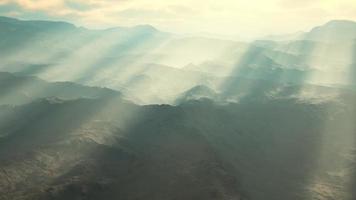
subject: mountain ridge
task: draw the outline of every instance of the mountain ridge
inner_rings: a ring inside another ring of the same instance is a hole
[[[17,76],[10,73],[4,72],[0,72],[0,104],[10,104],[14,105],[21,104],[25,104],[39,98],[52,98],[67,99],[88,98],[111,97],[122,97],[121,93],[117,91],[111,89],[105,88],[84,86],[76,83],[68,82],[56,82],[50,83],[35,77],[27,76]]]

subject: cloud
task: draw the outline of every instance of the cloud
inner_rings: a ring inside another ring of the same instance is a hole
[[[77,10],[80,11],[86,11],[90,10],[95,9],[95,5],[91,4],[83,3],[84,2],[79,2],[71,0],[66,0],[68,1],[65,1],[66,6],[67,6],[71,9]]]
[[[50,19],[67,20],[91,28],[97,28],[121,25],[151,24],[166,31],[181,32],[206,32],[231,35],[244,33],[247,36],[258,36],[279,33],[284,33],[307,29],[332,19],[346,18],[347,19],[356,20],[356,2],[352,0],[261,0],[221,0],[219,1],[207,0],[99,0],[0,0],[0,14],[10,15],[10,13],[18,15],[24,18],[37,18],[42,17]]]
[[[299,1],[291,0],[282,0],[277,3],[284,9],[294,9],[307,8],[317,4],[320,4],[320,0],[297,0]]]

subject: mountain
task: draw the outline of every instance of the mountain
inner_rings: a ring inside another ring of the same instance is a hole
[[[215,91],[208,87],[204,85],[199,85],[192,88],[180,95],[181,96],[176,99],[176,104],[180,104],[184,102],[195,100],[205,99],[209,99],[214,101],[218,101],[218,95]]]
[[[356,22],[347,20],[333,20],[321,26],[316,27],[314,28],[304,36],[304,39],[318,41],[331,42],[335,43],[336,42],[344,42],[351,41],[356,39]]]
[[[176,120],[170,119],[168,124],[160,124],[160,121],[179,112],[176,108],[155,106],[139,107],[116,100],[112,102],[116,107],[105,107],[113,100],[105,99],[97,100],[76,100],[57,103],[52,103],[45,100],[12,109],[5,119],[1,118],[1,129],[3,134],[0,140],[1,179],[0,184],[2,198],[9,199],[23,198],[28,199],[67,199],[86,198],[93,199],[98,198],[115,199],[119,198],[130,199],[174,199],[178,198],[191,199],[211,199],[231,197],[237,199],[242,199],[237,186],[236,177],[229,165],[220,159],[213,148],[205,138],[188,127],[184,128]],[[16,129],[11,129],[13,123],[19,124]],[[172,130],[171,126],[177,126],[177,130]],[[155,117],[154,123],[150,117]],[[1,108],[7,110],[10,108]]]
[[[0,193],[2,199],[102,199],[178,199],[271,199],[280,200],[284,199],[297,200],[324,193],[324,186],[332,193],[325,199],[352,199],[347,177],[354,177],[348,167],[352,161],[348,153],[352,153],[351,137],[355,130],[349,123],[355,108],[349,104],[345,107],[332,103],[313,104],[299,103],[293,100],[278,100],[263,102],[248,102],[237,104],[218,105],[208,101],[189,101],[179,106],[159,105],[139,106],[112,98],[57,101],[39,100],[29,104],[15,107],[2,106],[0,114],[0,178]],[[323,123],[330,124],[330,131],[325,132]],[[344,174],[332,175],[343,170]],[[342,136],[337,142],[333,138]]]
[[[71,26],[63,29],[60,22],[49,22],[46,31],[33,28],[33,24],[39,23],[39,26],[47,26],[41,21],[26,21],[8,18],[0,23],[13,28],[14,33],[10,34],[1,28],[0,49],[4,50],[0,57],[0,70],[25,75],[32,75],[51,82],[56,81],[68,81],[88,85],[92,85],[100,87],[107,87],[127,93],[127,96],[133,96],[132,100],[142,104],[153,103],[172,103],[175,97],[196,83],[203,84],[202,80],[207,76],[198,72],[188,72],[174,67],[184,66],[192,62],[200,62],[215,55],[225,54],[229,48],[235,47],[235,42],[204,38],[180,38],[168,33],[162,32],[149,25],[144,25],[133,27],[119,27],[103,30],[92,30]],[[179,88],[169,83],[180,82],[180,77],[190,77],[186,85]],[[206,46],[206,51],[202,52],[200,56],[194,53],[202,49],[202,45]],[[137,73],[146,79],[135,83]],[[146,88],[142,89],[141,85],[150,85],[155,89]],[[163,77],[161,70],[168,73]],[[170,92],[165,95],[160,91]],[[174,75],[176,72],[183,75]],[[52,27],[59,27],[52,30]],[[25,35],[21,33],[29,32]]]
[[[15,18],[0,17],[0,48],[3,53],[0,57],[3,59],[11,55],[11,53],[17,50],[23,49],[27,45],[32,45],[33,43],[40,42],[37,40],[41,39],[45,43],[46,38],[51,38],[52,35],[55,35],[60,32],[64,34],[70,34],[78,30],[80,30],[73,25],[65,22],[34,21],[25,21],[14,19]],[[51,42],[55,42],[53,39]],[[50,51],[50,48],[46,49]]]
[[[351,41],[356,39],[356,22],[349,20],[332,20],[324,24],[313,28],[309,32],[304,32],[300,31],[295,33],[278,35],[270,35],[259,39],[259,40],[278,41],[288,41],[303,40],[307,40],[323,42],[332,42],[330,43],[343,42]]]
[[[95,49],[107,47],[108,44],[112,51],[133,49],[134,45],[147,39],[161,38],[165,38],[168,34],[159,31],[151,26],[145,25],[133,27],[120,27],[103,30],[91,30],[75,26],[65,22],[43,21],[31,21],[19,20],[11,18],[2,17],[0,20],[0,48],[4,52],[1,56],[4,60],[1,64],[8,63],[19,64],[23,63],[32,64],[52,64],[61,62],[68,57],[71,52],[80,50],[92,42],[97,41]],[[131,41],[120,41],[124,38]],[[113,55],[102,55],[108,57]],[[17,57],[13,58],[14,53]],[[107,53],[110,53],[109,48]]]
[[[2,26],[2,27],[6,27],[7,24],[8,28],[8,29],[12,29],[12,31],[16,31],[16,29],[14,29],[14,26],[16,26],[20,29],[22,28],[26,28],[34,30],[36,29],[39,31],[45,29],[50,29],[54,28],[59,29],[72,29],[76,28],[74,25],[66,22],[58,21],[59,22],[53,21],[48,21],[34,20],[30,20],[26,21],[20,20],[13,18],[6,17],[2,16],[0,16],[0,22]]]
[[[305,33],[302,38],[260,40],[248,43],[197,37],[184,37],[162,32],[149,25],[93,30],[82,28],[63,22],[26,21],[9,18],[0,18],[0,92],[0,200],[78,200],[118,199],[131,200],[270,200],[354,200],[356,196],[356,135],[356,89],[353,29],[353,22],[334,21]]]
[[[69,82],[62,82],[50,83],[34,77],[22,76],[18,76],[8,73],[4,72],[0,72],[0,105],[5,104],[17,105],[29,103],[37,99],[44,98],[59,98],[65,100],[84,98],[114,97],[119,97],[121,96],[120,92],[105,88],[91,87],[84,86],[77,84]]]
[[[198,85],[205,85],[220,93],[235,93],[237,86],[227,86],[231,83],[238,83],[247,89],[251,84],[249,80],[276,82],[283,84],[307,85],[349,87],[354,87],[356,81],[349,78],[353,68],[355,43],[353,39],[355,23],[350,21],[332,21],[326,24],[315,28],[299,37],[288,40],[276,38],[272,40],[260,40],[249,43],[199,37],[182,37],[160,31],[149,25],[144,25],[133,27],[119,27],[103,30],[93,30],[82,28],[63,22],[24,21],[10,18],[1,18],[0,24],[7,29],[0,29],[0,49],[4,50],[1,55],[0,70],[25,75],[33,75],[48,81],[67,81],[87,85],[110,88],[121,91],[133,101],[139,104],[166,103],[173,104],[181,94]],[[235,82],[239,77],[242,81]],[[38,29],[33,27],[43,27]]]
[[[315,28],[298,38],[286,41],[281,39],[270,41],[266,40],[253,42],[232,68],[229,74],[255,79],[280,81],[283,83],[293,83],[301,85],[308,84],[327,86],[343,85],[347,87],[350,86],[355,87],[355,79],[350,77],[354,72],[356,42],[355,38],[356,22],[336,20]]]

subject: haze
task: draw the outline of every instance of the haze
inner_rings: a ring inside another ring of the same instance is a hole
[[[132,26],[140,24],[150,24],[161,30],[170,32],[219,37],[223,37],[231,39],[250,39],[267,35],[278,34],[291,33],[302,30],[306,31],[311,28],[316,24],[322,24],[334,19],[341,19],[356,20],[356,2],[352,0],[301,0],[297,1],[291,0],[262,0],[258,1],[232,0],[222,0],[218,1],[208,0],[172,0],[168,1],[162,0],[117,0],[119,1],[107,0],[103,1],[95,0],[0,0],[0,15],[25,19],[58,20],[62,20],[74,23],[79,26],[85,26],[89,28],[105,28],[115,26]]]
[[[356,200],[356,1],[287,1],[273,0],[269,1],[137,0],[82,0],[78,1],[64,0],[0,0],[0,200],[237,200]]]

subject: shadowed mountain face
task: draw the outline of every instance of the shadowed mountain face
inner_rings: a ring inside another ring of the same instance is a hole
[[[321,199],[350,199],[350,184],[352,157],[348,139],[354,134],[355,129],[349,126],[347,117],[355,111],[353,106],[346,109],[336,104],[328,104],[310,105],[289,100],[264,103],[253,103],[218,105],[208,101],[192,101],[177,107],[167,106],[139,106],[116,99],[107,99],[62,101],[41,100],[19,107],[2,107],[0,129],[2,134],[0,139],[1,195],[5,199],[101,199],[195,199],[312,199],[317,195],[325,196]],[[324,133],[322,123],[335,124],[340,132]],[[346,136],[336,142],[329,138]],[[334,106],[337,110],[328,110]]]
[[[45,100],[15,108],[3,108],[11,117],[10,121],[17,124],[22,124],[15,130],[11,130],[6,121],[2,123],[1,130],[7,134],[1,136],[1,187],[3,198],[12,199],[23,197],[27,199],[35,198],[46,199],[75,199],[79,198],[94,199],[102,198],[109,199],[205,199],[228,198],[241,199],[238,190],[236,176],[232,167],[221,158],[204,136],[192,127],[185,127],[180,119],[174,119],[176,115],[184,115],[184,111],[178,108],[157,106],[139,107],[113,99],[104,99],[100,100],[80,100],[58,103]],[[109,109],[104,107],[113,100],[115,107]],[[168,123],[161,124],[166,119]],[[94,112],[96,117],[91,118]]]
[[[80,200],[114,199],[137,200],[227,200],[354,200],[356,180],[356,75],[356,24],[349,21],[333,21],[300,34],[284,36],[271,36],[272,40],[261,40],[247,43],[196,37],[184,37],[162,32],[148,25],[97,30],[81,28],[64,22],[28,21],[0,17],[0,119],[0,199],[9,200]]]

